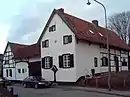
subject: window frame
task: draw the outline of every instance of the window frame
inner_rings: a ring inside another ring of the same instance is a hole
[[[12,77],[12,69],[9,69],[9,76]]]
[[[101,64],[102,67],[107,67],[108,65],[108,58],[107,57],[103,57],[101,58],[102,62],[102,66]]]
[[[50,69],[50,57],[45,57],[45,69]]]
[[[9,77],[9,72],[7,68],[6,71],[6,77]]]
[[[42,42],[42,48],[48,48],[49,46],[49,40],[48,39],[43,41]]]
[[[21,73],[21,69],[17,69],[19,74]]]
[[[49,32],[53,32],[56,31],[56,25],[53,25],[49,27]]]
[[[25,69],[22,69],[22,73],[25,73]]]
[[[51,69],[51,68],[53,64],[53,57],[49,56],[45,56],[47,57],[42,58],[42,68],[45,69]]]
[[[72,42],[72,35],[66,35],[64,36],[63,37],[63,43],[64,45],[68,44]]]
[[[62,54],[63,60],[63,68],[70,68],[70,60],[71,62],[70,58],[70,54],[64,54],[63,56]]]
[[[127,64],[125,57],[122,62],[122,66],[128,66],[128,62]]]
[[[94,57],[94,67],[98,67],[98,58],[96,57]]]

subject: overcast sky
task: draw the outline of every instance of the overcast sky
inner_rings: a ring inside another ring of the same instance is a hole
[[[91,0],[89,1],[93,3],[90,6],[86,5],[87,0],[0,0],[0,53],[4,53],[3,52],[5,48],[7,40],[8,41],[23,43],[27,43],[28,44],[33,43],[37,41],[43,29],[45,24],[51,13],[54,8],[64,8],[65,10],[65,12],[69,13],[89,21],[96,19],[99,20],[99,24],[102,25],[104,25],[104,16],[103,9],[102,7]],[[98,0],[101,1],[106,6],[107,10],[107,15],[109,16],[115,13],[126,11],[130,10],[129,9],[130,4],[130,0],[121,0]]]

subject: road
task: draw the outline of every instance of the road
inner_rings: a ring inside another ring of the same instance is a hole
[[[14,86],[14,92],[18,94],[18,97],[119,97],[117,96],[110,95],[104,94],[91,92],[87,92],[78,90],[68,89],[64,88],[64,85],[63,88],[55,88],[57,87],[42,89],[38,89],[28,88],[24,88],[21,86]]]

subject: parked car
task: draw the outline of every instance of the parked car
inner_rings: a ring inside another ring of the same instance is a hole
[[[0,78],[0,84],[5,85],[11,85],[11,81],[6,78],[2,77],[4,78]]]
[[[50,87],[52,84],[53,83],[49,81],[45,81],[47,80],[40,78],[42,77],[34,76],[30,76],[26,77],[23,81],[22,84],[25,88],[30,87],[36,88],[43,87]]]

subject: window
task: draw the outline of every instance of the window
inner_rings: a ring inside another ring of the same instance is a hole
[[[27,72],[27,69],[25,67],[25,72]]]
[[[4,58],[3,62],[4,60],[4,62],[2,63],[7,64],[9,65],[14,63],[12,61],[13,55],[11,51],[7,51],[6,53],[5,51]]]
[[[70,55],[64,55],[63,58],[63,67],[70,67]]]
[[[56,31],[56,25],[51,25],[53,26],[49,27],[49,32],[50,32]]]
[[[21,69],[18,69],[18,73],[21,73]]]
[[[52,66],[53,62],[53,58],[49,56],[47,57],[42,58],[42,68],[46,69],[50,69]]]
[[[42,48],[46,48],[49,47],[49,40],[46,40],[42,42]]]
[[[72,42],[72,35],[65,35],[67,36],[63,36],[63,44],[67,44]]]
[[[12,77],[12,69],[9,70],[10,77]]]
[[[114,56],[114,60],[115,66],[118,66],[119,64],[119,60],[117,56]]]
[[[123,59],[122,66],[127,66],[127,63],[125,59]]]
[[[8,70],[6,68],[6,77],[8,77]]]
[[[70,68],[74,67],[74,61],[73,54],[64,54],[61,56],[59,56],[59,67],[62,68]]]
[[[25,71],[26,70],[22,69],[22,73],[25,73]]]
[[[5,64],[9,64],[9,60],[5,60]]]
[[[94,67],[98,67],[98,61],[97,57],[94,57]]]
[[[50,57],[46,57],[45,60],[45,68],[50,68]]]
[[[102,66],[108,66],[108,58],[107,57],[103,57],[102,60]]]

